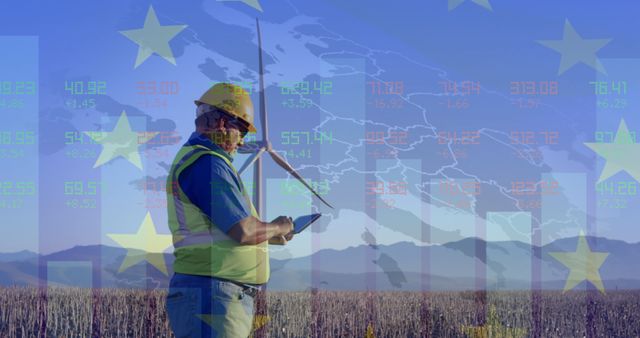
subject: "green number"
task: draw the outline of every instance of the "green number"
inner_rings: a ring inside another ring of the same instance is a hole
[[[34,132],[32,131],[20,131],[16,132],[16,144],[23,144],[25,145],[34,144]]]
[[[281,83],[281,93],[282,95],[286,95],[290,94],[290,88],[286,85],[284,85],[288,82],[285,82]]]
[[[69,94],[72,95],[74,94],[73,87],[73,83],[68,81],[65,81],[65,91],[69,91]]]
[[[309,81],[306,81],[302,82],[302,93],[303,95],[307,95],[310,94],[310,85]]]
[[[2,182],[2,184],[3,190],[2,188],[3,193],[2,194],[6,196],[11,194],[10,190],[12,187],[12,182],[8,181],[4,181],[6,182]]]
[[[285,145],[289,144],[289,131],[284,131],[282,132],[281,133],[281,138],[284,140],[280,143],[283,145]],[[286,142],[284,141],[285,137],[286,134]]]
[[[78,195],[82,195],[83,193],[83,182],[81,181],[75,181],[74,184],[74,193]]]
[[[104,81],[99,81],[97,87],[97,94],[100,95],[105,95],[106,93],[106,82]]]
[[[77,132],[69,131],[67,132],[65,132],[65,140],[66,138],[65,144],[67,145],[74,144],[76,140],[77,141],[81,143],[81,138],[78,134]]]
[[[84,92],[84,86],[82,81],[76,81],[73,86],[74,94],[78,94],[78,95],[82,94],[86,94]]]
[[[94,81],[89,81],[87,84],[87,94],[90,95],[95,95],[96,91],[96,82]]]
[[[613,183],[607,182],[601,182],[596,185],[596,191],[603,195],[605,194],[609,194],[613,195],[614,193]]]
[[[64,194],[67,195],[73,195],[74,193],[74,182],[72,181],[65,181],[64,184]]]
[[[0,144],[8,145],[11,144],[11,132],[7,131],[8,132],[3,132],[1,133]]]
[[[326,133],[321,133],[323,134],[323,138],[329,141],[329,144],[332,144],[332,133],[330,130],[328,133],[328,137]]]
[[[307,140],[306,144],[309,145],[310,143],[310,136],[308,131],[303,131],[305,132],[300,132],[300,134],[305,134],[306,136],[306,140]]]
[[[26,85],[27,90],[24,94],[31,95],[35,94],[35,82],[33,81],[28,81],[26,82],[27,86]]]
[[[292,140],[291,144],[300,144],[299,139],[298,133],[300,132],[293,132],[292,130],[291,135]],[[293,139],[297,140],[294,143]]]
[[[599,131],[596,131],[595,133],[595,137],[596,143],[604,143],[604,136],[603,132]]]
[[[98,182],[93,181],[89,181],[87,184],[88,187],[86,195],[96,195],[96,187],[98,183]]]
[[[332,81],[324,81],[324,84],[323,89],[324,87],[323,94],[326,95],[331,95],[332,93]]]
[[[24,82],[22,81],[18,81],[16,82],[15,83],[15,92],[13,92],[17,95],[23,95],[24,93]]]
[[[16,144],[20,144],[20,145],[24,144],[24,131],[16,131],[15,134],[15,139],[13,143]]]
[[[8,81],[3,81],[2,84],[2,95],[11,95],[12,93],[12,88],[11,90],[12,85],[12,82]]]
[[[619,181],[621,182],[617,182],[617,194],[620,195],[627,195],[626,183],[628,183],[625,181]]]

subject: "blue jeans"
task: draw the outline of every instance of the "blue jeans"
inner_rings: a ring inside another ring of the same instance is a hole
[[[166,301],[166,308],[171,328],[177,338],[190,337],[248,337],[252,329],[254,309],[254,298],[245,292],[249,286],[244,287],[231,282],[210,277],[175,273],[171,279]]]

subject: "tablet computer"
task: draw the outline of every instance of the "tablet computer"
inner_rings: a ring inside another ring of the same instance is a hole
[[[305,229],[321,216],[321,214],[317,213],[313,214],[298,217],[293,221],[294,225],[294,229],[292,233],[297,234],[301,232]]]

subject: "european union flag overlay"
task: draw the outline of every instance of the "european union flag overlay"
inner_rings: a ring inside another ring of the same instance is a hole
[[[639,209],[640,53],[636,3],[481,0],[445,0],[393,2],[353,0],[63,1],[7,1],[0,3],[0,253],[0,336],[173,336],[165,309],[177,241],[168,228],[167,178],[174,158],[195,128],[195,100],[216,83],[234,83],[248,92],[254,105],[256,133],[248,133],[233,162],[263,222],[321,212],[319,220],[285,245],[269,245],[271,276],[265,288],[255,296],[255,311],[240,326],[251,327],[251,336],[466,337],[640,337],[640,250]],[[186,322],[222,330],[218,313],[198,313]],[[203,187],[214,189],[216,183],[203,180]]]

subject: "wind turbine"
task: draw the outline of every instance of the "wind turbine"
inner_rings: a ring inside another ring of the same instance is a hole
[[[264,152],[268,153],[275,162],[297,179],[319,199],[325,204],[333,209],[333,207],[326,201],[305,181],[303,177],[274,150],[271,143],[268,138],[268,123],[264,82],[264,74],[262,52],[261,32],[258,19],[256,19],[259,53],[259,74],[260,96],[260,118],[262,129],[262,140],[248,143],[237,151],[244,154],[253,153],[247,160],[238,172],[241,175],[249,166],[255,162],[254,171],[254,176],[255,188],[253,196],[253,203],[259,215],[263,207],[262,193],[262,161],[261,156]]]

